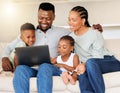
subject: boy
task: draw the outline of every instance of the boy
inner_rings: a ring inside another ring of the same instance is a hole
[[[22,25],[20,29],[20,37],[21,41],[19,41],[16,45],[16,47],[20,47],[31,46],[35,43],[35,28],[33,24],[29,23],[26,23]],[[13,72],[18,64],[17,57],[15,54],[15,48],[11,53],[9,57],[11,64],[13,68]]]

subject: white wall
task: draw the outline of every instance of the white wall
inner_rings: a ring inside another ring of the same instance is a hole
[[[120,5],[120,0],[102,0],[104,1],[99,1],[97,2],[93,1],[79,2],[59,3],[52,2],[55,4],[56,8],[56,18],[54,22],[54,25],[59,26],[66,26],[67,24],[68,13],[73,6],[79,5],[83,6],[88,10],[89,14],[89,20],[91,24],[95,23],[99,23],[103,25],[110,24],[120,24],[120,11],[119,13]],[[2,7],[4,3],[0,2],[0,41],[12,41],[19,33],[19,29],[22,24],[26,22],[30,22],[34,24],[35,25],[37,25],[37,14],[39,3],[14,3],[15,11],[10,15],[5,13],[5,8]],[[119,26],[118,28],[120,28]]]

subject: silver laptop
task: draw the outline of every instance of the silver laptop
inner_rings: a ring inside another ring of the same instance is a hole
[[[18,65],[26,65],[30,66],[30,67],[35,65],[39,65],[43,63],[50,63],[51,64],[50,60],[50,56],[49,49],[48,45],[42,45],[40,46],[25,47],[19,47],[15,48],[16,53],[18,57]]]

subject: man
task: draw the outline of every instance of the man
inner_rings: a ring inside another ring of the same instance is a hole
[[[44,3],[40,4],[38,12],[38,22],[39,24],[37,28],[39,28],[36,31],[36,40],[35,45],[49,45],[50,52],[50,56],[53,58],[57,56],[58,55],[57,50],[57,45],[59,38],[70,33],[70,32],[63,28],[60,28],[52,26],[53,20],[54,22],[55,15],[55,11],[54,6],[50,3]],[[27,66],[23,66],[25,65],[21,66],[18,66],[16,69],[13,82],[15,91],[15,93],[29,93],[29,78],[32,77],[38,76],[37,75],[37,70],[34,69]],[[19,37],[14,41],[7,47],[3,56],[5,56],[2,59],[2,64],[3,70],[8,71],[12,71],[13,68],[12,67],[8,58],[8,56],[11,50],[13,50],[18,41],[20,40]]]
[[[47,45],[49,46],[50,54],[51,58],[53,58],[57,56],[58,55],[57,51],[57,47],[58,41],[60,38],[61,37],[70,33],[70,32],[63,28],[56,27],[52,26],[52,24],[55,18],[55,9],[53,4],[45,2],[46,3],[41,3],[38,10],[38,22],[39,24],[36,30],[36,40],[35,45]],[[38,93],[52,93],[52,85],[50,89],[49,87],[47,88],[51,90],[41,90],[43,86],[44,87],[48,87],[42,83],[47,80],[49,83],[48,79],[43,79],[45,80],[41,82],[40,77],[42,74],[39,66],[38,70],[34,69],[24,65],[22,65],[17,67],[15,72],[13,81],[15,92],[16,93],[29,93],[29,81],[30,77],[36,77],[37,75],[37,81]],[[13,68],[12,67],[8,58],[9,53],[10,55],[11,49],[12,51],[19,40],[19,37],[11,43],[5,50],[2,60],[2,66],[4,71],[12,71]],[[51,76],[56,75],[58,75],[56,70],[52,69],[53,73]],[[51,85],[52,84],[52,80],[50,80]],[[99,28],[98,25],[97,27]],[[51,64],[50,67],[52,66]]]
[[[49,3],[43,3],[39,6],[38,15],[38,22],[39,24],[36,30],[36,41],[35,45],[45,45],[45,44],[49,45],[50,49],[51,57],[56,57],[58,55],[57,52],[57,43],[60,37],[62,36],[70,33],[69,31],[63,28],[60,28],[52,26],[53,20],[54,22],[55,14],[55,10],[53,5]],[[2,66],[4,71],[11,71],[12,69],[12,67],[9,61],[8,57],[10,53],[15,47],[16,43],[20,40],[19,35],[17,39],[16,39],[12,42],[6,47],[4,52],[3,55],[2,62],[3,60]]]

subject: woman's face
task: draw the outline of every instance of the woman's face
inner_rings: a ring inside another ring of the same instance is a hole
[[[68,23],[70,27],[71,31],[79,31],[79,29],[80,29],[83,24],[84,26],[83,22],[83,19],[81,19],[80,14],[78,12],[74,11],[70,11],[68,19]]]

